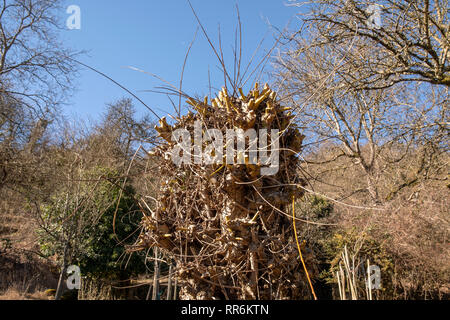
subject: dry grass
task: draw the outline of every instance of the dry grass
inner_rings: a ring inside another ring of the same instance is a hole
[[[0,204],[0,300],[46,300],[47,296],[41,291],[56,286],[56,278],[54,274],[54,267],[51,263],[40,258],[35,254],[39,249],[37,245],[35,230],[36,224],[34,220],[23,210],[20,199],[16,199],[13,195],[3,189],[2,194],[3,199]]]
[[[53,300],[52,296],[47,295],[45,291],[39,291],[32,293],[26,293],[22,292],[16,288],[12,287],[10,287],[10,288],[0,294],[0,300]]]

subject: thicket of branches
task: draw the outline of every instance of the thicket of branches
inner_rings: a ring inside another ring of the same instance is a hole
[[[372,247],[384,254],[384,258],[376,262],[383,266],[384,291],[379,291],[379,297],[390,298],[439,297],[448,296],[448,248],[448,216],[444,208],[448,205],[449,63],[449,30],[448,1],[381,1],[375,4],[365,1],[314,1],[292,3],[303,9],[301,28],[294,32],[285,32],[282,36],[285,43],[275,61],[275,75],[287,101],[298,109],[296,122],[305,129],[307,150],[302,154],[304,162],[302,169],[308,179],[310,191],[325,198],[334,207],[332,219],[338,226],[330,233],[315,233],[308,226],[308,238],[315,243],[316,252],[331,254],[338,258],[344,245],[350,246],[358,267],[364,262],[362,251]],[[377,9],[379,14],[377,24],[372,19]],[[329,281],[336,283],[337,279],[331,274]],[[312,210],[302,209],[306,214]]]

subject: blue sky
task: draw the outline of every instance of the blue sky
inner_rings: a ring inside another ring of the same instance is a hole
[[[66,0],[66,6],[77,5],[81,8],[81,30],[63,30],[62,37],[66,45],[74,49],[87,50],[89,54],[79,57],[81,61],[105,73],[135,93],[161,116],[172,112],[173,108],[165,95],[145,92],[163,84],[146,74],[131,70],[127,66],[132,66],[161,77],[178,87],[183,63],[189,44],[192,40],[198,26],[186,0],[161,1],[149,0],[110,1],[106,0]],[[243,34],[243,64],[247,63],[262,39],[266,37],[258,56],[260,57],[271,48],[274,42],[274,33],[269,24],[281,29],[285,27],[294,17],[298,8],[285,6],[287,1],[279,0],[241,0],[236,1],[202,0],[190,0],[213,43],[218,44],[218,27],[220,23],[222,45],[229,68],[233,70],[233,57],[231,48],[234,44],[234,37],[237,24],[236,3],[239,7]],[[109,81],[84,67],[75,81],[76,91],[64,109],[66,116],[97,119],[105,111],[105,104],[129,95]],[[223,75],[217,68],[219,63],[200,29],[196,39],[191,50],[184,75],[183,91],[193,95],[208,95],[208,68],[210,69],[212,85],[220,88],[223,84]],[[135,101],[138,110],[143,111],[144,107]],[[64,12],[62,17],[70,17]]]

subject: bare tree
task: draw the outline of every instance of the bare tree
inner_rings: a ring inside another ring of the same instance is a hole
[[[371,55],[361,55],[348,53],[342,61],[348,66],[347,71],[341,69],[340,74],[345,81],[359,88],[382,88],[403,81],[423,81],[435,84],[450,86],[450,46],[449,37],[450,33],[449,8],[447,0],[421,0],[417,1],[401,0],[382,0],[375,3],[370,0],[359,1],[323,0],[314,0],[310,2],[293,2],[297,6],[310,5],[310,9],[303,17],[304,25],[300,32],[304,37],[310,30],[314,30],[310,43],[311,47],[326,45],[340,46],[349,45],[356,47],[355,54],[369,47],[376,50],[371,51]]]
[[[71,80],[74,75],[75,69],[71,60],[75,53],[65,48],[58,39],[58,31],[60,27],[58,19],[58,10],[60,10],[60,0],[3,0],[0,4],[0,88],[1,94],[5,94],[36,111],[44,113],[53,108],[71,88]]]
[[[71,60],[77,53],[65,48],[58,38],[58,32],[60,28],[58,19],[61,0],[1,0],[0,5],[0,148],[1,152],[0,161],[0,188],[8,184],[16,188],[23,182],[36,174],[35,169],[41,155],[37,150],[43,146],[42,141],[46,130],[59,115],[56,111],[72,89],[71,81],[75,74],[76,69]]]
[[[138,117],[137,112],[133,104],[132,99],[126,98],[122,98],[115,102],[108,105],[102,121],[96,130],[103,136],[106,137],[110,140],[110,146],[114,145],[117,149],[116,150],[122,158],[129,160],[132,157],[139,145],[143,145],[147,147],[155,143],[156,137],[156,132],[154,129],[154,122],[150,120],[150,118],[148,114]]]
[[[45,119],[35,118],[28,108],[16,100],[7,95],[0,95],[0,189],[6,186],[17,190],[28,184],[32,181],[36,182],[38,172],[42,172],[40,164],[43,159],[46,155],[42,152],[45,148],[49,138],[46,129],[50,122]]]
[[[296,106],[296,121],[309,132],[310,143],[317,147],[314,152],[321,148],[325,143],[333,145],[333,151],[324,159],[317,154],[312,158],[306,158],[307,162],[318,165],[334,162],[343,157],[348,159],[363,171],[367,181],[366,187],[355,186],[350,190],[346,190],[347,195],[363,189],[369,192],[372,203],[379,203],[383,200],[378,189],[382,173],[387,171],[386,165],[394,166],[413,150],[422,155],[417,161],[423,165],[418,167],[415,177],[401,183],[397,187],[425,176],[424,171],[432,165],[430,155],[445,152],[445,138],[448,133],[448,86],[433,84],[425,80],[415,82],[399,81],[395,85],[384,82],[383,88],[376,88],[365,83],[362,87],[360,79],[367,79],[374,74],[370,64],[358,65],[364,61],[368,61],[378,55],[379,48],[370,46],[365,39],[351,38],[340,34],[332,41],[324,40],[321,20],[311,20],[316,22],[307,32],[309,36],[304,38],[298,33],[291,35],[289,43],[277,59],[277,73],[279,84],[284,90],[285,101]],[[387,151],[395,145],[397,152],[395,157]],[[397,70],[395,74],[402,78],[403,73]],[[371,85],[381,81],[375,80]]]

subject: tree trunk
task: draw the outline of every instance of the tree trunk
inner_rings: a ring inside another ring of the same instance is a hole
[[[360,164],[365,173],[366,177],[367,185],[367,191],[368,191],[372,201],[375,205],[381,204],[377,182],[378,182],[379,172],[377,172],[377,169],[376,164],[368,164],[362,159],[360,159]]]
[[[376,179],[373,175],[372,173],[367,173],[367,181],[368,191],[374,204],[381,204],[381,202],[379,196],[378,188]]]
[[[64,276],[66,272],[67,268],[67,258],[68,244],[66,244],[64,249],[63,258],[63,263],[60,275],[59,277],[57,289],[56,288],[55,300],[60,300],[62,294],[63,286],[63,282]]]

